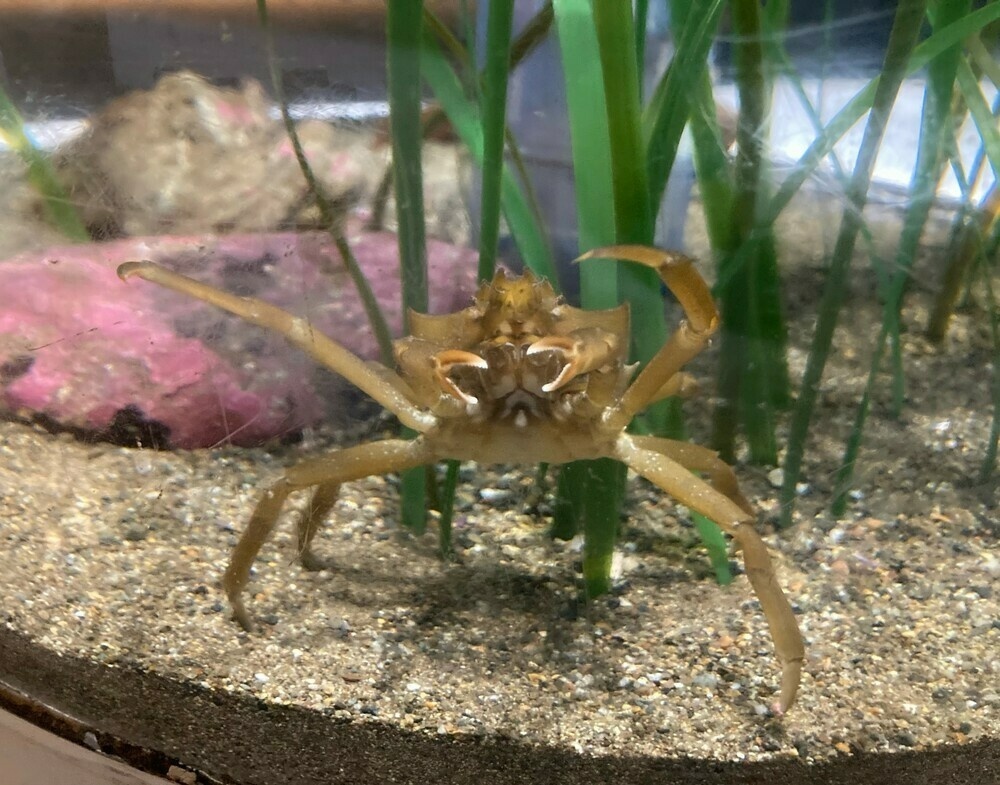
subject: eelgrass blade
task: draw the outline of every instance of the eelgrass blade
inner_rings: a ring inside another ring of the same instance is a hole
[[[426,531],[427,523],[428,497],[427,486],[433,467],[418,467],[401,472],[400,477],[400,521],[403,527],[416,535],[421,535]],[[404,437],[413,437],[414,433],[404,428]]]
[[[783,36],[783,32],[786,30],[790,13],[790,0],[769,0],[760,10],[760,22],[763,34],[761,38],[761,45],[766,49],[770,50]]]
[[[426,314],[428,303],[425,228],[423,199],[421,137],[421,63],[423,12],[423,0],[389,0],[387,7],[387,70],[392,148],[393,186],[395,194],[404,314],[410,309]],[[425,530],[427,517],[427,483],[434,480],[432,470],[425,466],[405,471],[401,477],[401,519],[404,526],[418,534]]]
[[[900,341],[900,320],[903,295],[918,251],[920,240],[936,194],[937,185],[947,160],[946,153],[952,130],[951,116],[952,96],[962,46],[956,44],[933,60],[929,66],[923,106],[917,156],[909,193],[909,201],[892,271],[892,280],[883,297],[883,320],[865,389],[837,476],[831,509],[834,515],[842,515],[846,510],[848,495],[872,395],[887,339],[901,358]],[[936,25],[946,25],[967,13],[971,4],[968,0],[957,0],[939,7],[940,15],[934,21]],[[903,376],[901,367],[897,367],[894,374],[892,415],[899,416],[903,405]]]
[[[421,60],[423,0],[390,0],[387,6],[387,68],[394,179],[397,210],[398,234],[404,307],[426,313],[428,303],[421,147]]]
[[[423,76],[448,116],[454,129],[468,149],[476,163],[481,166],[484,159],[483,128],[476,104],[468,99],[455,71],[445,57],[436,37],[425,32],[423,39]],[[515,241],[526,263],[535,273],[557,283],[555,266],[548,240],[538,216],[533,212],[516,179],[505,165],[501,183],[501,201],[503,212]]]
[[[495,0],[489,5],[481,106],[484,145],[481,185],[480,233],[478,275],[481,282],[493,279],[498,247],[501,207],[501,195],[504,161],[504,146],[506,135],[506,106],[508,77],[511,64],[511,42],[513,15],[513,0]],[[441,520],[441,548],[450,550],[451,522],[458,465],[457,461],[449,461],[448,470]]]
[[[718,401],[713,416],[712,445],[725,461],[734,461],[736,431],[741,424],[745,431],[752,464],[777,464],[776,410],[787,405],[789,399],[787,366],[785,360],[786,330],[780,302],[780,285],[774,236],[767,232],[764,236],[758,234],[741,244],[740,249],[747,249],[748,260],[735,275],[728,278],[727,286],[718,288],[721,314],[720,361],[717,389]]]
[[[682,0],[670,0],[670,11],[674,52],[668,69],[657,85],[643,113],[641,122],[643,146],[646,162],[648,197],[653,219],[661,206],[680,141],[689,114],[691,86],[699,83],[701,74],[706,73],[708,56],[725,4],[722,0],[705,0],[696,5]],[[666,401],[661,409],[655,407],[649,420],[653,430],[660,430],[678,438],[683,438],[684,427],[680,409],[676,401]],[[631,303],[633,293],[631,289],[624,293]],[[653,279],[646,276],[646,286]],[[644,356],[640,348],[638,356]]]
[[[634,44],[636,68],[639,79],[638,85],[639,89],[639,99],[641,104],[643,99],[647,29],[649,6],[649,0],[634,0]]]
[[[982,34],[971,36],[965,40],[965,47],[971,61],[975,66],[978,72],[990,80],[994,87],[1000,88],[1000,66],[982,40]]]
[[[768,59],[791,88],[817,139],[824,133],[821,117],[807,94],[802,81],[783,44],[783,38],[769,21],[764,34],[764,42],[768,52]],[[888,288],[890,272],[886,261],[879,252],[869,226],[863,221],[861,227],[861,238],[877,278],[880,296]],[[823,54],[819,59],[825,68],[830,59],[833,43],[830,31],[833,25],[834,11],[832,0],[826,0],[825,9]],[[843,191],[848,190],[849,176],[845,171],[835,150],[830,150],[827,157],[831,172]],[[771,14],[765,14],[764,19],[770,20]],[[821,75],[820,82],[825,81],[826,77]]]
[[[962,189],[963,199],[962,209],[955,214],[945,256],[946,262],[940,285],[928,319],[926,335],[930,341],[937,342],[943,340],[954,308],[957,304],[966,274],[974,258],[974,249],[968,229],[976,211],[972,195],[985,172],[986,155],[985,146],[981,141],[972,163],[967,184],[961,169],[957,148],[952,140],[952,169]],[[984,201],[988,204],[997,197],[997,185],[995,181]],[[995,117],[1000,113],[1000,92],[994,99],[992,112]],[[992,257],[994,244],[990,242],[986,252],[987,259]]]
[[[650,203],[656,209],[662,201],[683,131],[688,118],[692,86],[698,85],[707,68],[708,56],[726,3],[721,0],[708,0],[695,4],[682,0],[671,0],[671,27],[676,48],[669,68],[658,84],[646,107],[643,116],[643,136],[647,159],[647,182]]]
[[[553,511],[553,522],[548,534],[553,538],[567,541],[571,540],[579,533],[582,522],[582,489],[586,487],[586,461],[577,461],[559,467],[558,472]]]
[[[462,69],[462,76],[466,79],[473,94],[479,96],[480,105],[484,103],[486,72],[474,74],[472,70],[475,59],[447,27],[431,12],[425,8],[424,17],[428,29]],[[505,67],[505,79],[548,35],[554,16],[551,0],[533,16],[510,44]],[[537,225],[542,226],[542,212],[535,195],[525,162],[521,154],[515,138],[509,128],[504,127],[504,137],[506,141],[506,151],[516,175],[511,182],[518,183],[523,187],[524,206],[518,206],[518,211],[529,212]],[[491,278],[496,250],[492,250],[484,257],[480,255],[479,276],[482,281]],[[486,217],[495,209],[488,204],[481,208],[488,235],[491,224]],[[483,241],[481,235],[480,246],[496,246],[496,242]],[[494,188],[488,182],[489,178],[484,175],[483,188]],[[484,136],[484,159],[488,154],[486,141]],[[439,108],[441,118],[447,117],[445,112]],[[484,169],[490,169],[490,165],[484,160]],[[514,230],[515,236],[525,233]],[[553,279],[553,283],[558,289],[558,282]],[[521,223],[521,219],[515,218],[515,223]],[[506,188],[511,183],[503,181]]]
[[[640,75],[635,52],[635,31],[631,4],[610,0],[594,0],[592,16],[601,67],[610,159],[611,190],[616,243],[652,244],[654,237],[654,219],[658,205],[651,202],[648,187],[646,150],[642,134],[642,113],[640,99]],[[626,471],[623,465],[613,461],[588,462],[589,475],[583,502],[582,518],[585,535],[584,578],[589,594],[610,585],[608,577],[624,493]],[[654,356],[667,338],[659,278],[652,269],[640,269],[635,265],[622,265],[618,271],[620,297],[631,305],[632,359],[644,364]],[[681,434],[679,410],[674,402],[662,402],[647,409],[646,418],[656,433]]]
[[[483,153],[481,197],[479,259],[478,277],[482,281],[492,280],[495,265],[499,235],[501,206],[500,202],[504,161],[507,92],[514,0],[491,0],[488,9],[487,34],[484,59],[485,63],[481,107],[483,134]]]
[[[982,142],[987,157],[994,171],[1000,171],[1000,131],[997,127],[996,121],[989,105],[984,97],[978,82],[968,63],[964,59],[959,62],[957,74],[957,79],[960,90]]]
[[[49,223],[69,239],[78,242],[85,242],[91,239],[86,227],[68,197],[46,157],[29,138],[20,114],[5,92],[0,88],[0,138],[19,156],[26,166],[28,179],[42,200],[42,205]]]
[[[690,84],[697,84],[703,75],[710,94],[705,61],[721,8],[721,3],[715,3],[705,16],[693,15],[694,24],[685,24],[687,8],[685,3],[674,3],[673,23],[677,48],[668,73],[660,82],[650,105],[640,120],[642,141],[638,148],[645,154],[650,221],[658,210],[688,112]],[[731,580],[722,534],[714,524],[706,519],[699,524],[699,530],[721,584]],[[662,315],[662,305],[656,302],[659,298],[659,288],[642,291],[643,300],[638,302],[625,293],[633,308],[651,308]],[[674,402],[659,426],[680,436],[682,427],[678,408]],[[628,100],[608,102],[609,119],[616,113],[627,118],[631,108]],[[606,90],[628,76],[611,74],[605,71]],[[613,37],[606,32],[601,48],[602,56],[614,51],[614,44],[607,41]],[[616,235],[621,243],[633,229],[618,222]],[[627,124],[619,122],[617,135],[620,140]],[[629,208],[620,203],[616,192],[616,211]],[[627,27],[627,20],[619,16],[618,23]],[[653,227],[643,228],[651,237]],[[711,111],[714,123],[715,110],[713,101]],[[636,56],[637,65],[641,67],[642,59]],[[642,78],[639,72],[634,77],[637,82]],[[616,18],[609,14],[605,23]],[[614,135],[609,143],[616,144]],[[609,66],[606,58],[602,65]]]
[[[593,16],[600,56],[608,121],[616,242],[650,245],[654,238],[654,217],[659,204],[651,201],[647,173],[646,147],[643,138],[642,115],[634,48],[635,39],[631,4],[612,0],[593,0]],[[632,317],[632,359],[644,364],[658,351],[666,339],[666,328],[658,277],[653,270],[627,265],[618,270],[621,297],[630,304]],[[682,429],[678,409],[672,402],[662,402],[647,409],[646,418],[654,432],[679,436]]]
[[[731,282],[717,288],[721,301],[721,329],[718,399],[711,442],[725,460],[733,461],[737,424],[744,425],[753,463],[770,464],[777,463],[776,418],[775,408],[788,400],[788,383],[785,359],[785,327],[780,302],[780,285],[772,226],[763,226],[756,220],[765,200],[768,179],[764,151],[770,102],[770,89],[762,40],[761,7],[756,0],[735,0],[730,4],[737,41],[734,51],[740,107],[737,129],[737,151],[731,221],[737,245],[752,244],[748,262],[732,275],[725,274],[732,257],[727,254],[720,259],[720,277]]]
[[[611,172],[610,142],[598,44],[592,16],[590,0],[553,0],[565,82],[572,155],[577,217],[579,252],[615,244],[615,226]],[[616,268],[598,260],[588,260],[580,263],[581,291],[581,305],[588,309],[611,308],[620,303]]]
[[[581,503],[583,496],[580,489],[586,487],[586,475],[579,474],[586,469],[586,461],[575,461],[559,467],[556,482],[556,492],[552,507],[552,525],[549,529],[549,536],[556,540],[571,540],[579,533],[583,515],[583,507]]]
[[[718,121],[710,74],[704,70],[693,92],[690,114],[690,127],[693,146],[695,171],[707,229],[710,245],[717,258],[731,252],[736,243],[736,236],[731,219],[734,184],[729,159]]]
[[[690,124],[698,186],[704,208],[710,243],[716,255],[720,258],[731,252],[739,242],[732,211],[734,183],[715,109],[715,103],[710,75],[705,70],[692,100]],[[724,585],[732,581],[726,542],[718,526],[697,512],[691,514],[706,549],[718,582]]]
[[[350,277],[357,290],[377,341],[382,362],[390,366],[394,361],[393,357],[391,332],[372,289],[352,252],[342,229],[339,224],[331,201],[324,192],[316,178],[306,157],[288,107],[268,13],[266,0],[257,0],[257,15],[263,34],[265,51],[272,87],[295,157],[312,196],[320,212],[322,222],[333,238]]]
[[[993,199],[992,228],[986,241],[983,256],[987,260],[996,260],[1000,254],[1000,223],[997,219],[1000,214],[1000,206]],[[991,196],[1000,197],[1000,184],[994,183],[990,193]]]
[[[811,177],[822,160],[830,154],[839,140],[870,110],[881,77],[877,76],[854,95],[824,127],[823,133],[818,136],[791,168],[790,172],[759,217],[761,227],[770,227],[805,182]],[[1000,3],[994,2],[937,31],[914,49],[906,69],[907,76],[918,73],[943,51],[977,32],[984,26],[1000,18]],[[751,246],[746,245],[738,251],[728,272],[729,276],[735,274],[748,259]],[[721,288],[729,282],[721,276],[716,285]]]
[[[614,219],[611,156],[602,68],[590,0],[553,0],[565,82],[573,164],[579,247],[580,252],[614,243],[616,229]],[[624,467],[613,461],[578,461],[560,468],[552,531],[553,538],[569,539],[582,529],[585,533],[584,580],[588,595],[594,596],[610,588],[610,572],[623,497],[599,499],[611,487],[624,489]],[[615,267],[595,260],[580,264],[581,306],[592,309],[613,307],[619,303],[618,272]]]
[[[694,146],[695,166],[711,245],[720,267],[719,279],[726,282],[715,289],[722,299],[723,327],[719,377],[720,403],[715,409],[713,443],[726,459],[733,460],[735,432],[741,420],[746,425],[753,461],[774,463],[776,448],[773,407],[783,405],[787,398],[787,372],[784,359],[785,328],[780,309],[780,292],[772,231],[766,227],[755,227],[752,216],[759,209],[759,190],[766,180],[761,147],[762,127],[767,114],[766,85],[747,79],[740,84],[747,97],[740,104],[749,109],[741,119],[742,153],[738,161],[737,180],[733,177],[717,120],[714,98],[708,74],[703,70],[697,89],[691,92],[690,124]],[[759,43],[750,57],[741,54],[742,73],[757,74],[763,69]],[[755,261],[727,276],[727,271],[739,251]],[[740,32],[740,41],[761,40],[751,29]]]
[[[822,160],[829,155],[838,141],[872,108],[882,76],[877,76],[861,89],[826,125],[823,132],[807,149],[791,169],[791,173],[784,181],[770,201],[768,208],[760,218],[765,225],[770,225],[785,208],[804,183],[811,177]],[[1000,18],[1000,3],[994,2],[937,31],[914,49],[907,65],[905,76],[916,74],[923,69],[942,52],[971,35],[975,34],[984,26]]]
[[[441,557],[447,559],[453,557],[453,539],[452,535],[453,527],[454,503],[460,464],[458,460],[451,460],[446,463],[446,474],[441,489],[441,497],[439,529],[439,550]]]
[[[986,196],[983,206],[978,210],[973,209],[967,201],[962,211],[956,217],[946,256],[948,261],[939,292],[931,312],[926,333],[930,341],[939,342],[944,339],[953,310],[958,301],[963,284],[980,250],[980,236],[984,234],[990,223],[994,225],[994,232],[985,254],[986,258],[992,258],[996,248],[996,231],[999,226],[995,221],[1000,207],[1000,190],[995,182]],[[971,195],[971,188],[966,192]]]
[[[974,184],[979,178],[982,161],[986,159],[984,154],[977,156],[972,168],[971,182],[967,181],[958,161],[952,162],[956,177],[962,190],[964,202],[963,212],[956,217],[948,252],[949,262],[944,286],[955,291],[939,295],[928,330],[939,329],[941,333],[928,336],[934,339],[943,339],[952,307],[956,299],[961,280],[978,259],[987,300],[994,353],[991,383],[993,406],[992,421],[985,454],[977,479],[981,483],[987,482],[996,467],[998,440],[1000,436],[1000,315],[992,283],[993,270],[987,260],[995,259],[1000,242],[1000,187],[994,182],[978,210],[971,209]],[[993,110],[1000,108],[1000,95]]]
[[[597,597],[611,589],[611,572],[620,516],[624,499],[626,471],[624,465],[612,459],[575,462],[571,471],[579,471],[585,475],[583,483],[586,491],[579,499],[578,515],[584,532],[583,575],[587,596]]]
[[[485,71],[477,74],[473,72],[474,57],[470,56],[470,51],[434,13],[424,8],[424,20],[427,31],[450,56],[456,64],[471,95],[481,101],[482,87],[485,80]],[[508,71],[512,72],[547,36],[554,17],[550,0],[531,19],[510,43],[508,63]],[[536,224],[542,225],[541,211],[537,204],[527,171],[516,142],[509,129],[505,129],[507,151],[517,176],[512,182],[523,185],[525,206]],[[424,136],[438,124],[450,118],[442,106],[438,105],[425,113],[423,131]],[[467,39],[474,43],[474,35],[467,31]],[[504,179],[504,188],[510,184]]]
[[[639,94],[639,73],[636,66],[634,32],[631,3],[623,3],[616,0],[593,0],[593,16],[601,64],[611,152],[612,180],[617,242],[622,243],[648,244],[652,242],[654,208],[649,198]],[[651,285],[651,278],[645,284],[648,289]],[[648,272],[655,278],[653,271],[632,271]]]
[[[535,266],[534,258],[542,259],[548,248],[531,248],[518,241],[519,237],[526,242],[533,240],[544,241],[544,233],[532,231],[531,224],[543,227],[542,211],[538,203],[526,165],[512,132],[505,126],[506,151],[516,176],[511,176],[505,167],[502,176],[502,208],[523,256],[532,255],[527,261],[529,267],[538,272],[543,267]],[[477,74],[473,72],[473,59],[468,50],[434,14],[425,8],[424,17],[427,28],[457,64],[470,91],[482,103],[482,88],[485,82],[485,72]],[[510,44],[508,63],[508,71],[512,72],[531,51],[547,37],[554,15],[550,0],[533,16]],[[484,264],[481,256],[478,276],[483,279],[491,278],[492,268],[489,263]],[[558,291],[560,283],[552,276],[551,281]],[[443,108],[438,107],[441,118],[448,117]],[[511,189],[518,186],[523,190],[512,194]],[[488,262],[495,253],[487,256]]]
[[[522,61],[548,36],[554,17],[552,0],[548,1],[526,24],[510,43],[509,71],[513,72]],[[477,59],[471,55],[469,50],[435,14],[425,7],[424,14],[424,22],[427,29],[462,68],[471,71],[472,65]],[[474,30],[471,24],[466,32],[466,40],[472,44],[475,40]],[[481,79],[485,74],[479,74]]]
[[[721,585],[727,585],[731,583],[733,578],[729,563],[729,555],[727,543],[721,529],[712,521],[702,514],[692,511],[691,515],[696,529],[709,555],[709,560],[715,574],[717,582]]]
[[[510,51],[510,70],[512,71],[533,51],[535,47],[547,38],[554,20],[554,13],[553,0],[548,0],[530,20],[523,27],[511,44]]]
[[[927,0],[901,0],[897,8],[882,69],[848,191],[841,225],[828,271],[816,327],[791,424],[784,468],[783,484],[780,493],[781,511],[780,526],[790,525],[806,442],[818,393],[819,383],[829,354],[833,333],[846,290],[847,277],[876,158],[891,109],[910,62],[927,6]]]
[[[805,182],[814,173],[822,158],[832,155],[835,145],[871,107],[871,102],[878,81],[877,77],[850,100],[819,133],[816,139],[795,164],[790,167],[791,174],[785,179],[760,218],[755,234],[770,227]],[[966,25],[957,23],[919,45],[911,60],[907,75],[911,75],[927,64],[929,58],[946,48],[944,44],[958,40],[958,31],[966,29]],[[728,285],[732,276],[737,274],[750,257],[753,246],[745,243],[737,252],[732,264],[715,283],[717,288]],[[882,288],[888,284],[885,267],[873,251],[874,245],[868,228],[862,220],[861,229],[862,235],[869,248],[869,254],[876,263],[875,270]]]
[[[379,349],[380,361],[391,368],[394,360],[391,331],[375,295],[343,231],[337,225],[332,225],[331,234],[350,278],[358,293],[375,336]]]

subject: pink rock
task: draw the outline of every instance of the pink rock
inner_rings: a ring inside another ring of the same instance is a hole
[[[237,294],[258,297],[311,320],[315,327],[366,358],[377,359],[378,347],[358,295],[330,238],[325,233],[281,234],[135,238],[99,244],[58,247],[0,262],[0,407],[21,416],[46,418],[62,427],[86,430],[129,443],[165,440],[171,447],[190,448],[226,443],[250,445],[285,435],[324,419],[328,374],[279,337],[195,300],[139,280],[121,282],[115,272],[118,263],[145,258]],[[402,317],[396,237],[391,233],[353,230],[349,241],[396,336],[402,331]],[[449,312],[468,306],[475,287],[475,252],[432,240],[428,244],[431,313]],[[139,424],[139,433],[121,431]]]

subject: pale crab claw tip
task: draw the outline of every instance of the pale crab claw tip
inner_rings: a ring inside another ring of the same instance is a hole
[[[544,345],[539,342],[535,342],[529,346],[525,353],[528,356],[548,351],[554,351],[556,347]]]
[[[481,369],[486,369],[489,367],[487,361],[478,355],[462,350],[449,350],[438,354],[434,358],[435,365],[446,372],[448,369],[459,366],[471,367]]]
[[[468,394],[456,388],[448,388],[445,394],[460,401],[467,406],[478,406],[480,400],[476,397]]]
[[[479,400],[477,397],[467,393],[454,385],[449,385],[448,391],[467,405],[474,406],[479,404]]]
[[[562,387],[576,375],[572,364],[566,364],[555,379],[541,386],[542,391],[547,393],[552,392]]]

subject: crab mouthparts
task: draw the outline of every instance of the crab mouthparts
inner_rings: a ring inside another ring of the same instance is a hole
[[[513,417],[514,425],[518,428],[525,428],[528,424],[530,418],[538,418],[541,413],[539,404],[541,399],[525,390],[515,390],[503,399],[499,415],[500,420]]]

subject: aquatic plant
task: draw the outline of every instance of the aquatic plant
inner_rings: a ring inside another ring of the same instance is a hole
[[[878,278],[883,314],[868,382],[838,476],[835,511],[844,509],[877,373],[888,347],[898,411],[904,382],[899,336],[899,313],[916,252],[943,167],[950,165],[967,184],[951,133],[960,112],[968,111],[983,139],[983,159],[1000,164],[994,117],[978,86],[976,73],[990,77],[992,60],[977,40],[1000,13],[998,3],[973,10],[970,2],[935,4],[912,0],[897,5],[882,70],[824,125],[786,49],[790,3],[737,0],[729,4],[739,105],[733,155],[719,121],[709,63],[726,5],[720,0],[669,2],[673,58],[644,101],[642,84],[649,2],[623,3],[616,0],[550,0],[520,33],[514,30],[512,0],[487,2],[484,50],[477,57],[418,1],[388,3],[388,65],[401,263],[406,301],[420,310],[424,283],[422,251],[424,233],[420,156],[422,84],[426,84],[482,173],[479,271],[483,280],[492,276],[502,214],[525,265],[559,285],[552,248],[514,137],[505,120],[507,80],[529,50],[549,34],[559,38],[570,125],[580,248],[611,243],[653,243],[654,223],[684,130],[690,128],[697,181],[717,275],[714,289],[723,318],[712,445],[731,460],[742,430],[751,462],[776,465],[784,449],[781,523],[790,523],[818,393],[846,291],[857,238],[861,239]],[[781,277],[774,225],[794,196],[826,160],[842,190],[843,218],[830,261],[805,372],[796,387],[788,377]],[[905,79],[928,68],[920,147],[900,242],[891,266],[879,258],[862,215],[887,116]],[[611,463],[569,464],[560,474],[555,534],[586,532],[585,581],[593,594],[605,590],[623,491],[622,468]],[[653,274],[626,266],[614,269],[581,264],[581,304],[592,309],[630,302],[634,319],[631,358],[646,363],[666,337],[659,283]],[[779,74],[789,83],[815,129],[815,140],[780,177],[771,169],[768,128],[773,78]],[[639,431],[680,436],[684,427],[675,404],[656,406],[632,426]],[[834,146],[868,112],[864,143],[851,172],[834,155]],[[423,527],[426,478],[404,480],[404,518],[411,526]],[[720,580],[728,577],[725,547],[717,530],[698,519]],[[996,381],[994,425],[981,476],[985,477],[995,461],[1000,381]],[[787,444],[778,443],[777,425],[794,399]],[[450,466],[440,507],[448,511],[457,467]],[[962,281],[965,267],[956,262],[949,281]],[[450,517],[442,520],[442,541],[450,540]],[[931,32],[921,42],[925,19]],[[836,21],[828,5],[826,22]],[[984,232],[994,224],[980,219]]]
[[[32,140],[19,111],[4,90],[0,87],[0,139],[16,152],[26,166],[28,180],[41,198],[45,216],[52,225],[63,233],[67,239],[83,242],[89,239],[89,233],[69,199],[48,158]]]

